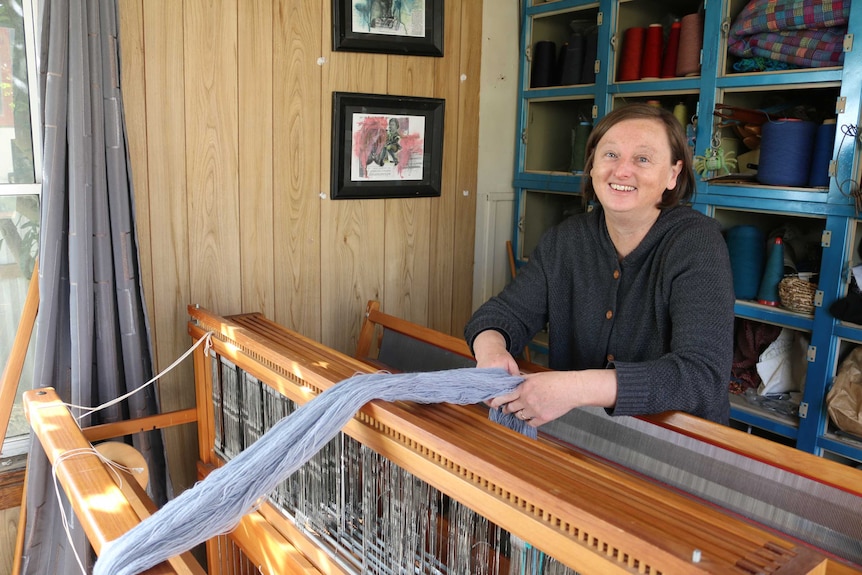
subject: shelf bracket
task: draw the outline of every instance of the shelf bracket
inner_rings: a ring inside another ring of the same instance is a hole
[[[816,290],[815,293],[813,301],[813,305],[816,307],[822,307],[823,303],[824,294],[823,290]]]
[[[809,345],[808,347],[807,354],[806,358],[808,362],[812,362],[816,361],[816,359],[817,347],[813,345]]]
[[[843,47],[843,52],[851,52],[853,47],[853,33],[849,33],[844,36]]]
[[[798,409],[798,414],[799,418],[807,418],[808,403],[806,402],[801,402]]]
[[[831,234],[832,236],[831,230],[823,230],[821,237],[821,247],[825,248],[829,248],[831,245]]]

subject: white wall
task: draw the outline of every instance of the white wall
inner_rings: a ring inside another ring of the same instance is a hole
[[[484,0],[482,48],[476,237],[474,260],[473,305],[474,309],[501,289],[510,278],[505,242],[512,237],[514,198],[513,180],[515,152],[517,109],[519,48],[519,2]]]

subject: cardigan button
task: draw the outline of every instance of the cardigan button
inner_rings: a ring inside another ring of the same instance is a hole
[[[612,310],[608,310],[605,315],[608,320],[612,319],[613,315],[613,311]]]
[[[620,275],[620,271],[618,270],[614,270],[613,274],[613,278],[615,279],[619,279]]]
[[[608,354],[606,360],[607,358],[607,362],[613,362],[614,360],[615,359],[613,354]]]

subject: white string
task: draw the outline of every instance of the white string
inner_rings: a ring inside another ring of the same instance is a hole
[[[121,469],[130,473],[141,473],[145,471],[143,467],[129,468],[107,458],[91,446],[92,447],[78,448],[67,451],[57,456],[52,466],[52,472],[55,494],[58,504],[63,528],[82,575],[88,575],[74,543],[64,505],[63,506],[57,470],[60,464],[73,457],[85,455],[94,455],[107,465],[108,469],[113,473],[117,480],[118,485],[122,488],[123,482],[123,476],[116,470]]]
[[[83,575],[88,575],[86,570],[74,544],[65,509],[61,496],[57,473],[57,467],[68,458],[86,454],[94,454],[102,460],[114,474],[120,487],[123,485],[123,478],[116,469],[122,469],[131,473],[143,473],[145,468],[128,468],[108,459],[92,447],[86,448],[79,448],[67,451],[57,456],[52,466],[52,472],[55,494],[57,499],[63,527],[78,565]],[[173,369],[184,360],[198,347],[204,342],[204,349],[206,354],[213,347],[212,340],[213,331],[206,333],[200,338],[180,357],[165,369],[147,382],[125,394],[94,408],[67,403],[61,404],[67,407],[86,410],[83,414],[75,418],[79,420],[100,410],[120,402],[151,385]],[[56,407],[56,403],[39,405],[39,408]]]
[[[147,382],[127,393],[95,407],[83,406],[70,403],[64,403],[62,404],[70,408],[85,410],[82,414],[75,418],[79,420],[91,415],[96,412],[116,404],[141,391],[154,383],[167,373],[172,370],[183,361],[198,347],[203,343],[205,344],[204,350],[208,353],[209,349],[213,347],[212,340],[213,331],[206,333],[200,338],[181,356],[161,372]],[[56,406],[56,404],[50,404],[51,407]],[[42,407],[48,407],[47,404]]]

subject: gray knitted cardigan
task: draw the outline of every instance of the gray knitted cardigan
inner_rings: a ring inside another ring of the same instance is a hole
[[[728,388],[733,353],[734,295],[730,261],[718,222],[686,206],[664,210],[639,246],[620,262],[607,230],[602,209],[571,217],[545,233],[524,267],[502,292],[488,300],[474,314],[465,329],[465,338],[471,345],[478,332],[496,329],[506,337],[510,351],[516,356],[546,324],[549,330],[549,366],[557,371],[612,367],[617,371],[618,393],[615,407],[607,412],[616,415],[634,415],[679,410],[725,424],[729,416]]]

